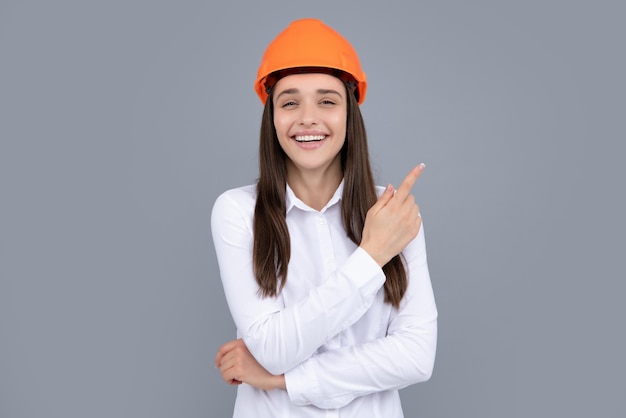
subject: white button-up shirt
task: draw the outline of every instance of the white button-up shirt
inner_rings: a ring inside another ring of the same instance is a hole
[[[285,374],[286,390],[262,391],[246,384],[239,385],[234,412],[235,418],[268,417],[371,417],[390,418],[403,416],[398,390],[409,385],[429,379],[434,365],[437,335],[437,312],[428,270],[423,229],[403,252],[408,270],[408,288],[398,310],[384,302],[384,273],[374,260],[347,237],[341,218],[342,183],[326,206],[319,212],[300,201],[287,185],[286,218],[292,245],[286,284],[278,297],[260,297],[252,268],[253,224],[256,190],[255,185],[229,190],[217,198],[212,213],[212,233],[227,302],[237,328],[237,336],[243,340],[251,353],[264,368],[274,375]]]

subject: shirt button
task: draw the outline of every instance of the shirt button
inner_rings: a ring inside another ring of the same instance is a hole
[[[323,217],[319,217],[318,220],[318,224],[323,225],[326,223],[324,218]]]

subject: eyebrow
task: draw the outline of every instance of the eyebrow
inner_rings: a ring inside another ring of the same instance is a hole
[[[332,89],[317,89],[316,93],[322,95],[329,94],[333,94],[337,95],[342,98],[344,97],[337,91]],[[296,94],[300,91],[296,88],[291,88],[283,91],[279,93],[276,97],[276,99],[285,94]]]

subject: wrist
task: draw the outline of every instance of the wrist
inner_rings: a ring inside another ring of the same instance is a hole
[[[360,248],[364,250],[379,266],[381,269],[389,260],[383,255],[373,249],[369,248],[366,244],[361,243]]]
[[[284,374],[280,374],[282,375],[275,376],[274,383],[275,390],[276,389],[281,389],[286,390],[286,384]]]

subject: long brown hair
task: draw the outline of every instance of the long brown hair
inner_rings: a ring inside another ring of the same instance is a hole
[[[286,283],[291,250],[291,245],[286,220],[286,156],[278,141],[273,121],[273,93],[271,90],[263,112],[260,134],[259,162],[260,176],[257,183],[257,197],[254,218],[253,267],[260,294],[265,297],[275,297],[281,292]],[[367,211],[378,200],[370,164],[365,126],[357,101],[349,86],[347,86],[348,96],[347,110],[346,139],[341,151],[341,161],[344,178],[344,184],[341,207],[342,218],[347,235],[356,245],[360,244]],[[401,255],[397,255],[382,268],[387,278],[384,285],[385,293],[385,301],[397,308],[407,288],[407,275]]]

